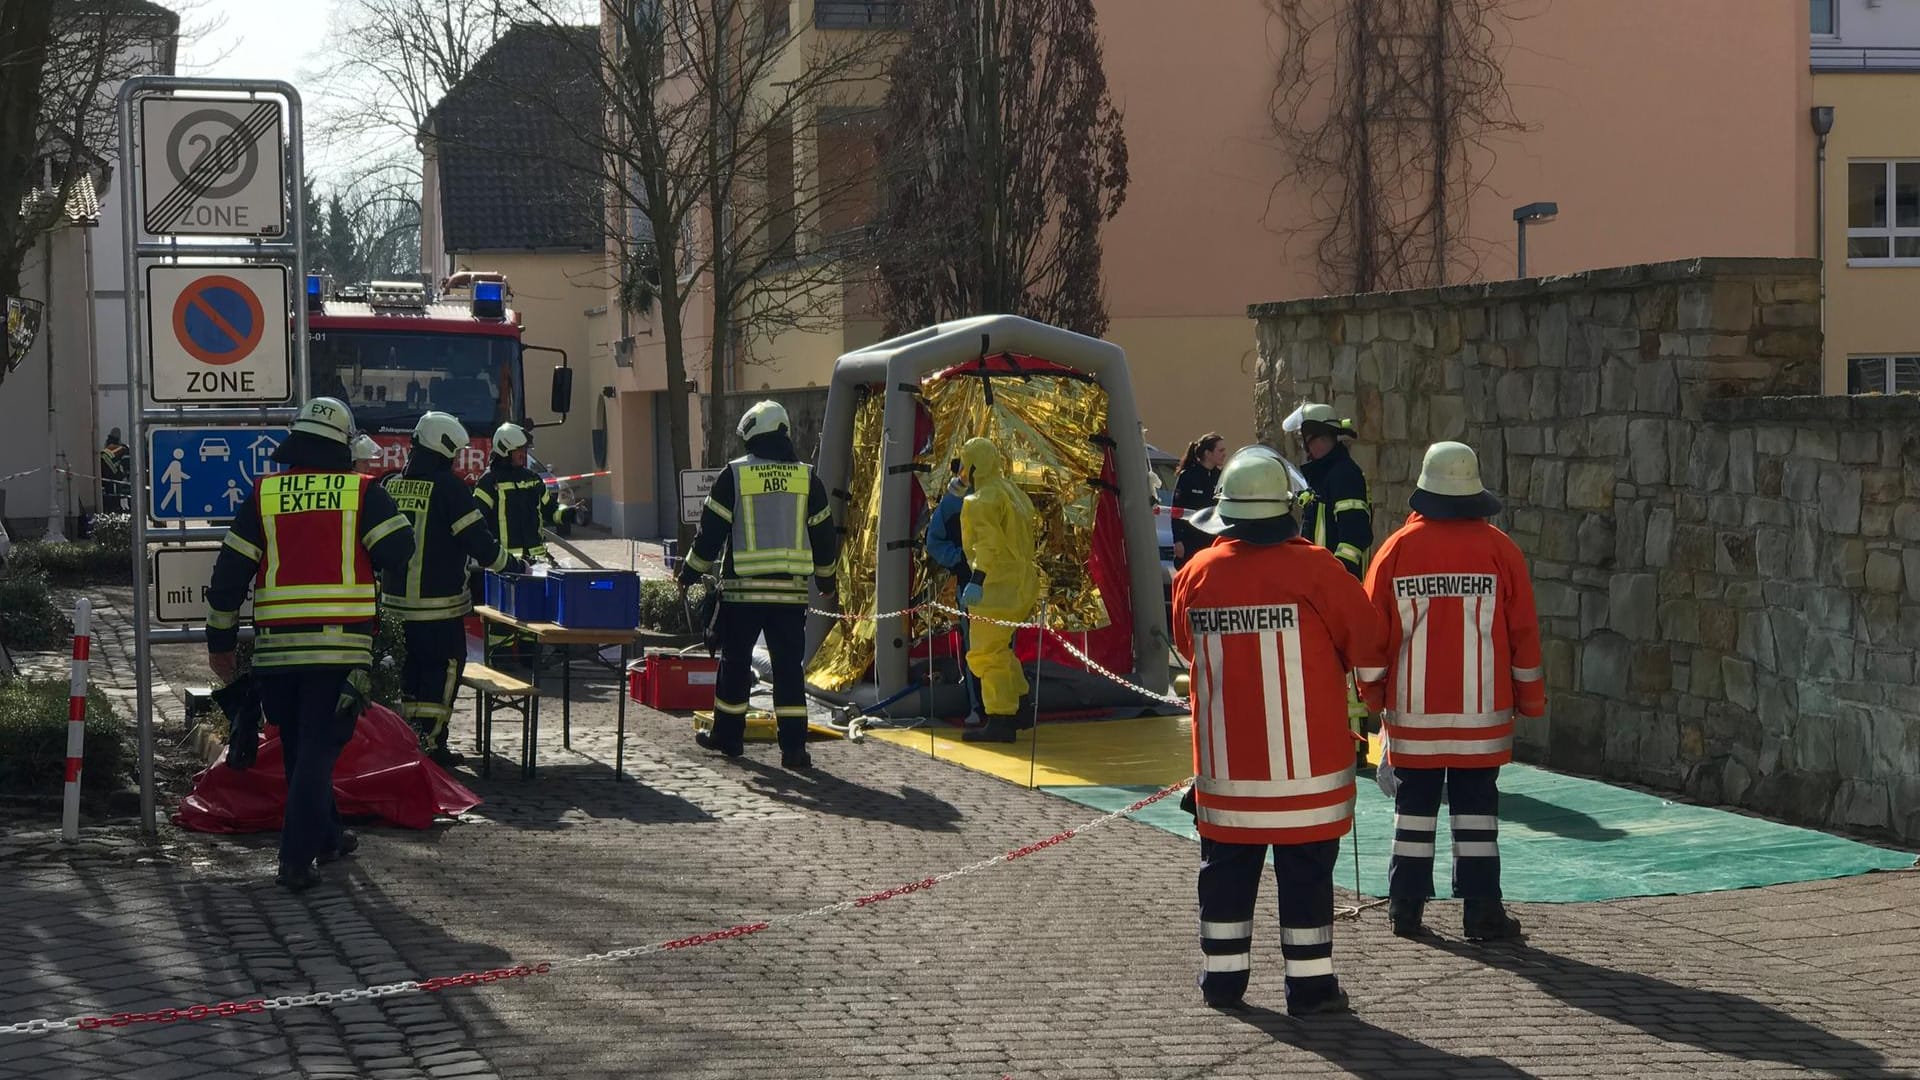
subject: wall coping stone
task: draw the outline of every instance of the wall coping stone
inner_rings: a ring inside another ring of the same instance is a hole
[[[1781,276],[1795,273],[1817,277],[1821,263],[1815,258],[1778,258],[1704,257],[1588,270],[1564,275],[1470,283],[1443,287],[1358,294],[1320,296],[1248,305],[1248,318],[1256,319],[1401,308],[1457,306],[1585,292],[1631,289],[1655,285],[1745,277]]]
[[[1859,422],[1865,424],[1883,424],[1902,421],[1920,424],[1920,395],[1910,394],[1881,395],[1775,396],[1715,398],[1701,402],[1702,415],[1706,420],[1726,422],[1776,422],[1786,424]]]

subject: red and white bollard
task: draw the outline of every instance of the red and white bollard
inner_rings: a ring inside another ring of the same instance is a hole
[[[90,627],[91,607],[89,599],[82,598],[77,601],[73,619],[74,629],[70,682],[69,716],[63,811],[62,837],[67,842],[78,841],[79,809],[84,742],[84,725],[87,703],[90,649]]]

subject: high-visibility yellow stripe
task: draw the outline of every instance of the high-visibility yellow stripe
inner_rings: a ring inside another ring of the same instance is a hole
[[[483,519],[482,514],[476,509],[469,512],[458,519],[451,525],[451,534],[457,536],[468,528],[480,523]]]
[[[371,549],[388,536],[402,529],[407,527],[411,524],[406,516],[397,514],[367,531],[364,543],[365,547]]]
[[[256,598],[254,618],[256,622],[298,619],[336,619],[343,622],[355,622],[374,618],[377,612],[376,604],[370,600],[364,603],[287,602],[267,603]]]
[[[1336,557],[1357,566],[1361,563],[1364,553],[1357,547],[1351,544],[1341,543],[1335,550]]]
[[[809,527],[816,526],[830,519],[831,515],[831,507],[829,506],[811,517],[806,521]]]
[[[705,508],[713,512],[721,518],[731,524],[733,520],[733,514],[730,508],[716,501],[713,497],[709,496],[704,503]]]
[[[256,563],[260,561],[264,554],[261,548],[247,541],[230,530],[223,541],[224,546]]]
[[[1354,511],[1360,511],[1365,512],[1369,510],[1369,505],[1365,499],[1349,499],[1339,501],[1334,504],[1335,513]]]
[[[237,611],[210,611],[207,620],[207,629],[220,630],[232,629],[237,626],[238,616]]]
[[[690,553],[685,559],[685,564],[696,572],[704,573],[713,567],[712,561],[697,554]]]
[[[257,648],[252,662],[256,668],[273,668],[299,666],[364,666],[370,662],[371,649],[362,650],[276,649]]]

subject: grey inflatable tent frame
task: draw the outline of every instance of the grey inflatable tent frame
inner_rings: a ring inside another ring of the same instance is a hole
[[[909,605],[911,547],[905,545],[913,520],[912,462],[918,388],[926,376],[984,356],[1013,353],[1044,359],[1092,376],[1108,394],[1108,431],[1113,447],[1120,512],[1132,592],[1134,669],[1130,679],[1144,689],[1164,694],[1169,684],[1169,641],[1163,601],[1162,572],[1152,515],[1153,497],[1143,434],[1123,350],[1112,343],[1016,316],[992,315],[942,323],[842,355],[834,367],[817,461],[818,475],[829,492],[846,491],[851,473],[854,412],[863,386],[884,386],[884,449],[876,589],[878,613],[897,612]],[[883,696],[908,684],[911,635],[902,618],[894,616],[875,626],[874,685]],[[806,645],[810,656],[832,624],[829,616],[811,615]],[[831,499],[836,524],[844,524],[845,499],[835,494]]]

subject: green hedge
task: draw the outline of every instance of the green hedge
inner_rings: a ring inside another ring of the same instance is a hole
[[[640,624],[642,628],[668,634],[684,634],[694,632],[688,621],[686,608],[699,605],[707,586],[695,585],[689,590],[687,606],[682,605],[677,584],[671,580],[648,579],[641,582],[640,605]]]
[[[43,650],[57,648],[71,636],[71,623],[67,612],[62,611],[53,599],[51,580],[46,572],[31,564],[10,557],[4,569],[0,571],[0,646],[18,650]]]
[[[26,542],[16,545],[8,559],[8,570],[35,571],[43,573],[53,584],[75,587],[106,583],[126,583],[132,580],[131,555],[126,547],[117,548],[94,541],[74,542]]]
[[[0,791],[8,794],[57,796],[62,792],[68,734],[69,684],[64,680],[45,679],[37,680],[0,680]],[[82,788],[95,794],[117,789],[130,774],[133,758],[128,729],[117,717],[103,694],[90,686],[88,699]]]

